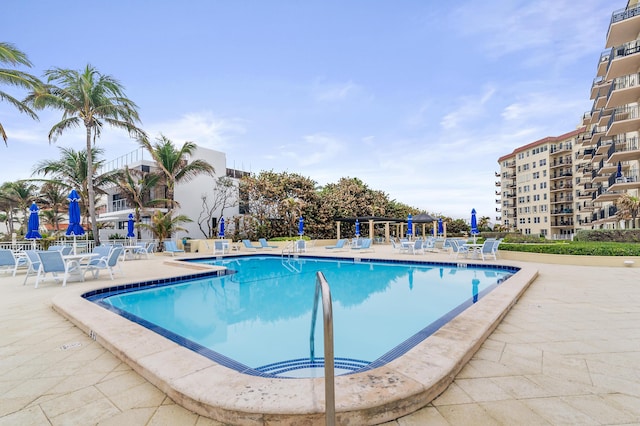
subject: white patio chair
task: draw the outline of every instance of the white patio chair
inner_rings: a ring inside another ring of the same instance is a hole
[[[39,251],[37,254],[40,260],[35,286],[37,289],[41,280],[45,278],[46,274],[51,273],[55,281],[59,280],[58,274],[63,273],[63,286],[66,286],[67,280],[72,272],[81,273],[80,264],[76,261],[65,262],[61,250],[55,250],[53,251]]]
[[[23,285],[25,285],[29,276],[32,275],[37,275],[40,264],[40,259],[38,255],[36,250],[27,250],[23,253],[25,253],[27,261],[27,269],[24,281],[23,280]]]
[[[468,247],[465,247],[463,243],[462,243],[457,239],[451,239],[449,243],[450,243],[450,247],[452,248],[452,253],[451,253],[454,258],[458,258],[459,254],[463,254],[466,258],[469,252],[469,251]]]
[[[124,248],[120,246],[114,246],[110,251],[108,257],[102,257],[91,259],[86,266],[86,270],[92,273],[93,277],[97,279],[99,275],[100,270],[105,269],[109,271],[110,277],[112,281],[114,279],[113,274],[115,266],[119,268],[121,274],[124,274],[119,264],[120,257]]]
[[[12,272],[12,276],[15,276],[17,271],[18,267],[27,265],[27,260],[23,257],[16,257],[11,249],[0,249],[0,270]]]

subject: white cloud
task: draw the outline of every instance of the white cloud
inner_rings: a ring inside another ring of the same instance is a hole
[[[358,85],[351,81],[340,83],[328,83],[317,80],[312,87],[312,96],[316,101],[325,102],[337,102],[346,100],[363,92],[363,89]]]
[[[146,127],[149,131],[150,137],[156,137],[161,133],[173,141],[177,144],[181,144],[185,141],[191,141],[208,148],[219,150],[223,150],[229,147],[230,142],[235,136],[246,132],[246,121],[236,118],[229,118],[219,117],[208,111],[201,112],[192,112],[184,115],[178,119],[159,123],[153,123]]]
[[[470,97],[461,98],[461,104],[454,110],[443,116],[440,122],[441,126],[446,130],[451,130],[457,127],[462,123],[466,124],[467,121],[483,116],[487,110],[487,104],[493,97],[496,91],[492,86],[486,86],[479,99]]]
[[[279,149],[284,157],[294,160],[296,165],[303,168],[321,164],[333,160],[346,150],[343,142],[336,138],[325,134],[314,134],[303,137],[303,142],[299,144],[284,146]]]

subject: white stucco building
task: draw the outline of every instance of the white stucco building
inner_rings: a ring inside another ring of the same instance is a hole
[[[188,182],[176,184],[174,198],[180,205],[174,209],[176,214],[183,214],[194,221],[181,224],[187,231],[180,231],[172,238],[190,237],[196,239],[205,239],[209,237],[200,229],[199,218],[202,223],[202,227],[206,232],[210,229],[218,229],[218,220],[223,214],[226,219],[238,215],[239,211],[238,194],[237,189],[233,192],[235,199],[232,207],[214,209],[212,214],[203,214],[203,196],[207,197],[210,207],[216,197],[216,182],[219,177],[225,176],[231,179],[236,189],[241,177],[247,173],[227,167],[226,154],[222,152],[209,149],[198,146],[191,157],[186,160],[190,162],[197,159],[206,161],[214,167],[215,176],[201,175]],[[98,216],[98,221],[112,223],[113,227],[100,230],[100,238],[106,240],[112,234],[127,235],[127,222],[130,212],[135,214],[133,206],[129,205],[120,195],[117,186],[107,188],[107,195]],[[128,154],[115,159],[105,164],[100,173],[126,167],[145,172],[150,172],[156,169],[155,163],[148,152],[141,148]],[[166,186],[160,185],[154,189],[150,195],[151,199],[165,198]],[[166,212],[167,208],[147,208],[142,214],[142,223],[149,223],[154,210],[159,209]],[[153,238],[149,231],[143,230],[142,239],[148,239]],[[227,229],[233,225],[228,222]]]

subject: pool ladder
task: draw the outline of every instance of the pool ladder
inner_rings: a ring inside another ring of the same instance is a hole
[[[321,295],[322,299],[324,334],[324,368],[325,390],[325,417],[327,426],[334,426],[336,421],[335,404],[334,363],[333,315],[331,295],[329,286],[322,272],[318,271],[316,274],[316,281],[310,335],[310,358],[313,363],[314,360],[315,344],[314,340],[315,328],[319,297]]]
[[[288,242],[284,248],[283,246],[282,253],[282,258],[284,258],[286,254],[287,258],[290,258],[294,254],[295,248],[295,243],[292,241]]]

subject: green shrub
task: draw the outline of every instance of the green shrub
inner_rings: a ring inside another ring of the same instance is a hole
[[[640,229],[600,229],[598,230],[578,230],[574,237],[574,241],[590,241],[605,242],[636,243],[640,242]]]
[[[499,250],[550,254],[594,256],[640,256],[640,244],[632,243],[598,242],[594,242],[573,241],[567,242],[532,244],[525,244],[503,243],[499,246]]]

